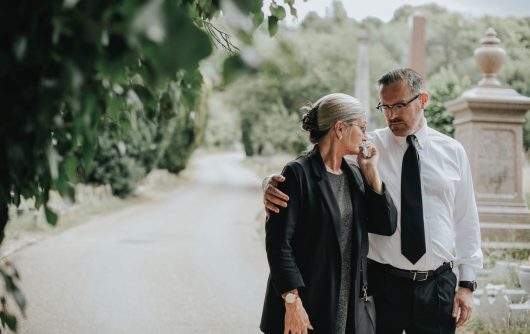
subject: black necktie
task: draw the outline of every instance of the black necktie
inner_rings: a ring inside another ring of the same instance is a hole
[[[402,253],[411,263],[415,264],[426,252],[425,241],[421,187],[420,172],[420,163],[417,151],[413,141],[417,137],[410,135],[405,139],[409,145],[403,157],[401,181],[401,249]]]

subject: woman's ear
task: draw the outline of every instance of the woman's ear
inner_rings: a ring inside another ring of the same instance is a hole
[[[340,122],[336,122],[338,123],[335,123],[334,129],[338,139],[342,139],[343,133],[343,127],[341,123]]]

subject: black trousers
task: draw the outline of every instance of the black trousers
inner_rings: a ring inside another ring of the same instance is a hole
[[[455,333],[456,320],[452,316],[452,310],[457,280],[455,275],[450,269],[433,276],[424,281],[415,282],[410,279],[397,276],[384,270],[383,266],[368,262],[369,291],[373,294],[376,307],[377,334],[400,334],[404,331],[408,334],[450,334]]]

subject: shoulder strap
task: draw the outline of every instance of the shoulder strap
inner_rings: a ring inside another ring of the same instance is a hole
[[[361,272],[362,278],[361,276],[362,282],[362,298],[366,301],[368,300],[367,289],[368,285],[367,276],[367,257],[363,255],[361,255]]]

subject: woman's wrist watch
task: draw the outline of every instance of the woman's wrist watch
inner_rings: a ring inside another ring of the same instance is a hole
[[[477,282],[475,281],[460,281],[459,283],[459,287],[467,288],[471,290],[473,293],[476,290],[477,286]]]
[[[298,297],[298,293],[296,291],[294,292],[288,292],[283,298],[285,302],[285,303],[290,304],[296,303],[295,302]]]

